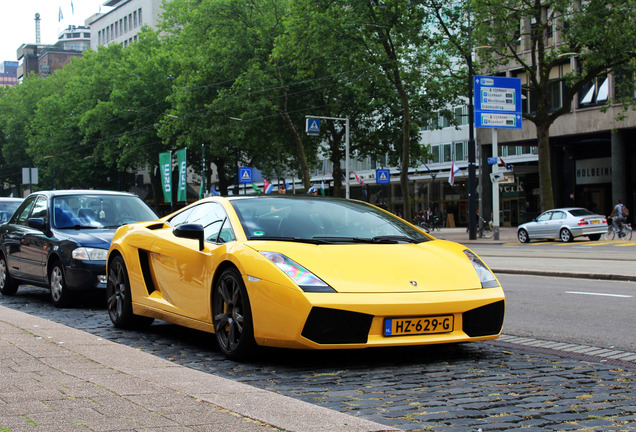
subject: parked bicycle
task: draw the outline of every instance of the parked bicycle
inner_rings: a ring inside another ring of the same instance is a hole
[[[484,238],[489,239],[493,237],[494,233],[492,221],[487,221],[484,219],[480,217],[480,223],[478,225],[477,230],[477,237],[480,238]]]
[[[607,232],[603,236],[606,241],[610,241],[616,239],[624,240],[628,241],[632,239],[632,228],[631,223],[621,223],[618,232],[615,231],[610,217],[608,217],[608,228]]]
[[[436,216],[432,218],[434,220],[430,223],[424,220],[419,223],[419,226],[423,228],[427,233],[429,233],[436,230],[440,231],[441,229],[441,218],[440,218]]]

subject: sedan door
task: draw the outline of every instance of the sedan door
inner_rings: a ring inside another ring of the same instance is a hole
[[[550,219],[547,224],[547,228],[546,235],[551,238],[558,238],[560,234],[560,230],[565,222],[567,216],[564,211],[553,211]]]
[[[50,251],[53,247],[50,236],[44,231],[48,231],[48,201],[46,197],[40,196],[36,201],[31,212],[29,219],[34,219],[41,220],[43,229],[31,228],[27,219],[27,228],[24,232],[22,240],[22,247],[23,271],[29,275],[29,279],[35,280],[39,282],[45,282],[47,277],[47,261]]]
[[[548,236],[549,231],[548,227],[552,213],[551,211],[547,211],[542,214],[537,218],[535,222],[528,224],[527,228],[530,238],[544,238]]]
[[[3,227],[2,244],[6,257],[9,271],[12,276],[21,279],[28,275],[28,265],[25,265],[24,248],[24,237],[30,229],[27,226],[27,221],[37,197],[33,196],[26,199],[14,215],[8,224]]]

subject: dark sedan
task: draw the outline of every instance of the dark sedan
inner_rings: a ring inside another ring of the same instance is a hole
[[[122,192],[87,190],[39,191],[27,197],[6,224],[0,226],[0,293],[11,296],[17,292],[19,284],[25,283],[49,288],[52,302],[57,308],[66,305],[72,300],[74,292],[89,291],[97,289],[105,289],[107,280],[105,267],[108,250],[115,231],[119,226],[130,223],[157,219],[156,213],[134,194]]]

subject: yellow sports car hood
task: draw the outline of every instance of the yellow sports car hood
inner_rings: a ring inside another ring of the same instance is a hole
[[[479,278],[472,264],[463,252],[467,248],[459,244],[438,240],[416,244],[352,244],[318,245],[288,242],[268,241],[249,241],[248,245],[258,251],[265,251],[281,253],[310,271],[340,293],[366,293],[448,291],[472,289],[481,289]]]

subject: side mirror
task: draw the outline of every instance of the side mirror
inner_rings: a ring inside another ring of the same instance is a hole
[[[27,225],[28,227],[42,231],[45,231],[45,222],[43,218],[29,218],[27,221]]]
[[[204,246],[204,229],[202,225],[198,224],[184,224],[179,226],[173,230],[173,234],[177,237],[190,239],[194,239],[199,241],[199,251],[203,250]]]

